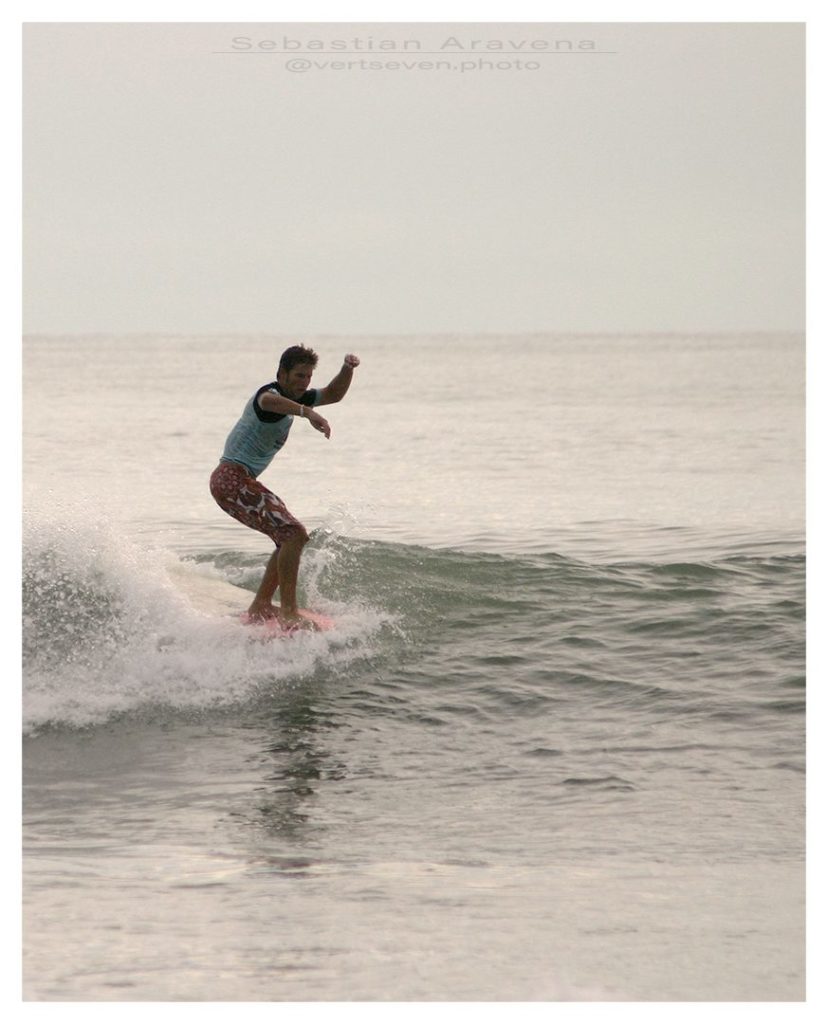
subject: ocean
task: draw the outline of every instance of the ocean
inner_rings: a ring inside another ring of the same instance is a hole
[[[189,336],[28,336],[24,339],[23,764],[23,995],[34,1001],[796,1001],[804,999],[805,678],[804,341],[800,334],[367,337]],[[262,479],[310,530],[300,575],[300,601],[335,618],[335,630],[264,643],[236,622],[195,612],[174,585],[175,565],[255,590],[271,542],[230,519],[211,500],[207,484],[228,433],[255,387],[274,378],[280,351],[296,341],[314,346],[320,357],[314,384],[327,384],[347,351],[363,360],[346,401],[323,410],[333,429],[329,441],[301,421]]]

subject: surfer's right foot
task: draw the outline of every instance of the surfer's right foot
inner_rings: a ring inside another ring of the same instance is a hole
[[[297,613],[287,613],[280,611],[278,618],[284,629],[291,631],[298,629],[316,631],[319,627],[312,621],[304,617]]]
[[[254,602],[250,607],[247,614],[249,621],[255,622],[268,620],[278,618],[278,611],[271,603],[261,604]]]

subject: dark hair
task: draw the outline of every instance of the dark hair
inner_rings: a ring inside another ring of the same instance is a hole
[[[280,359],[278,370],[288,372],[298,365],[309,364],[315,368],[319,357],[313,350],[302,345],[296,345],[290,347],[283,352]]]

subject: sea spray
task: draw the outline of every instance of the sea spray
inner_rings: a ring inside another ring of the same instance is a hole
[[[321,666],[341,665],[365,653],[386,616],[363,605],[334,602],[328,606],[338,614],[337,629],[326,635],[309,634],[267,643],[233,619],[207,616],[196,611],[175,587],[168,568],[178,562],[175,555],[162,549],[143,548],[103,522],[90,521],[77,511],[47,520],[30,511],[26,517],[23,564],[23,696],[24,732],[31,733],[47,725],[90,726],[124,714],[156,714],[165,709],[184,714],[224,708],[307,678]],[[310,579],[318,579],[327,559],[309,559]],[[252,566],[240,565],[236,556],[237,574],[256,576]],[[221,575],[215,566],[201,564],[198,571]]]

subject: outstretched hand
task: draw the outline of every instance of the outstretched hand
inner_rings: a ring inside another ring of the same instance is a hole
[[[324,434],[326,438],[330,438],[331,433],[331,429],[327,420],[318,413],[311,409],[308,410],[307,418],[313,427]]]
[[[360,362],[359,358],[355,355],[351,354],[346,354],[343,361],[344,366],[353,369],[359,366]]]

